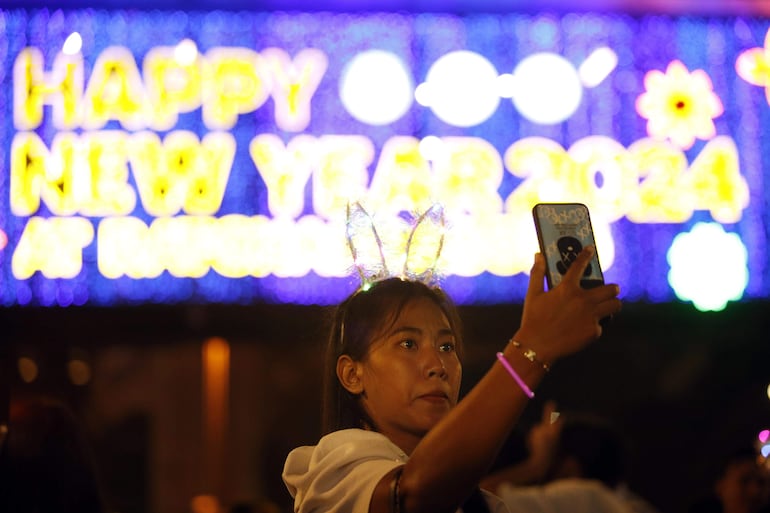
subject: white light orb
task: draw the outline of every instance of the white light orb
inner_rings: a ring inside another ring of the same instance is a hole
[[[582,99],[583,89],[578,73],[574,66],[562,56],[546,52],[529,55],[517,65],[513,73],[515,81],[514,88],[513,103],[522,116],[536,123],[549,125],[559,123],[569,118],[577,109]]]
[[[580,65],[578,69],[578,74],[583,85],[589,88],[595,87],[601,83],[617,67],[618,61],[617,55],[610,47],[600,47],[591,53]]]
[[[62,53],[69,55],[76,55],[81,51],[82,47],[82,39],[81,35],[77,32],[72,32],[66,39],[63,45],[62,49]]]
[[[443,142],[439,137],[430,135],[423,138],[420,142],[418,148],[421,155],[424,159],[432,161],[439,160],[445,155],[445,146]]]
[[[500,99],[498,92],[498,72],[488,60],[479,54],[468,51],[455,51],[442,56],[432,65],[427,74],[425,84],[421,84],[419,98],[421,104],[429,106],[438,118],[452,126],[465,127],[477,125],[488,119],[497,109]]]
[[[185,66],[194,63],[198,55],[198,51],[196,43],[190,39],[184,39],[174,47],[174,60],[180,65]]]
[[[412,107],[413,83],[410,73],[400,58],[392,53],[379,50],[371,50],[356,55],[344,68],[341,75],[339,91],[341,101],[350,115],[361,122],[373,125],[385,125],[402,117]]]

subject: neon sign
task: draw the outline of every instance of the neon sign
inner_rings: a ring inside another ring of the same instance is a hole
[[[155,13],[137,13],[140,41],[119,31],[122,12],[81,13],[0,11],[5,21],[8,70],[1,82],[7,121],[0,132],[8,150],[2,166],[0,225],[8,243],[0,250],[3,304],[101,304],[198,301],[241,302],[258,300],[316,303],[335,302],[353,287],[342,222],[347,201],[360,199],[390,227],[385,236],[401,237],[399,211],[418,211],[439,200],[447,209],[451,227],[442,261],[446,286],[461,302],[520,301],[536,244],[529,210],[538,201],[583,201],[590,206],[607,279],[620,282],[628,299],[666,301],[678,298],[719,310],[727,301],[770,296],[765,257],[762,163],[770,151],[756,130],[770,110],[758,81],[738,76],[770,26],[731,19],[719,24],[650,20],[658,32],[711,31],[705,49],[686,46],[655,58],[639,56],[641,41],[652,36],[619,16],[415,16],[187,13],[170,27]],[[748,278],[730,296],[700,303],[675,267],[685,265],[688,247],[702,248],[704,232],[734,237],[745,251],[731,251]],[[697,231],[701,245],[678,243],[677,259],[667,260],[675,239],[704,221],[721,229]],[[519,46],[512,57],[503,52],[471,50],[517,34]],[[580,38],[581,50],[563,51],[559,38]],[[421,53],[403,41],[419,39]]]

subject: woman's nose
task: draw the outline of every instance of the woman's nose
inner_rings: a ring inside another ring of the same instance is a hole
[[[425,364],[426,373],[428,377],[436,377],[445,378],[447,375],[446,367],[439,351],[435,348],[429,348],[426,352],[427,354]]]

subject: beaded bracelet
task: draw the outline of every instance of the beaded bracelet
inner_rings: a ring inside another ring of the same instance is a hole
[[[539,360],[535,351],[524,347],[517,341],[511,338],[510,342],[514,347],[522,351],[524,357],[530,361],[537,364],[541,365],[546,372],[550,371],[549,365]]]
[[[523,380],[516,372],[507,360],[502,352],[498,352],[496,355],[498,359],[503,366],[522,390],[530,399],[534,397],[534,393]]]

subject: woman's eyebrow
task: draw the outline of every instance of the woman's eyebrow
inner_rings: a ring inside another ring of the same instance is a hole
[[[405,334],[421,335],[424,331],[420,328],[411,326],[399,326],[390,331],[390,336]],[[455,335],[454,331],[451,328],[447,327],[439,330],[438,333],[440,336],[444,336],[448,335],[454,337]]]
[[[414,334],[419,335],[423,333],[423,330],[419,328],[410,326],[396,326],[390,333],[391,336],[402,334]]]

